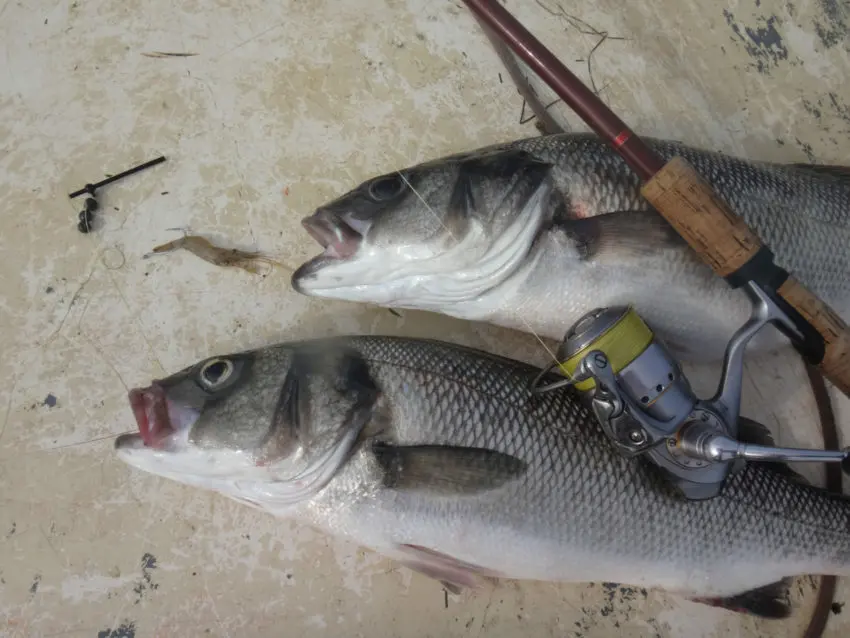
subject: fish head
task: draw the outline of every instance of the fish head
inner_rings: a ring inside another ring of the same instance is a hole
[[[185,484],[216,491],[259,508],[279,513],[312,497],[328,483],[347,458],[376,394],[363,371],[344,363],[344,353],[321,344],[282,345],[207,358],[172,375],[128,392],[129,403],[139,431],[119,436],[114,445],[119,458],[138,469]]]
[[[301,223],[325,251],[301,266],[292,276],[292,286],[302,294],[400,307],[432,309],[477,295],[511,275],[528,251],[548,210],[551,165],[507,144],[432,161],[369,179],[340,197],[324,205]]]

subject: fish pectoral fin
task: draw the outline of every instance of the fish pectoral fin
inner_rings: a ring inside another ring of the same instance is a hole
[[[434,550],[413,544],[405,544],[397,547],[407,557],[398,560],[399,563],[416,572],[440,582],[447,591],[458,596],[465,589],[475,589],[479,587],[487,580],[499,578],[499,574]]]
[[[625,255],[643,256],[653,254],[664,248],[680,248],[687,245],[671,225],[659,214],[653,211],[618,211],[582,218],[569,218],[560,220],[560,226],[573,243],[583,260],[603,260],[609,257],[621,258]]]
[[[495,489],[524,474],[527,466],[525,462],[511,455],[483,448],[442,446],[438,445],[396,446],[376,441],[371,447],[376,459],[383,470],[383,485],[387,488],[397,490],[422,491],[440,495],[472,495]]]
[[[784,619],[791,615],[792,609],[789,591],[793,578],[785,578],[783,580],[732,596],[724,597],[690,597],[692,601],[729,610],[738,613],[771,619]]]

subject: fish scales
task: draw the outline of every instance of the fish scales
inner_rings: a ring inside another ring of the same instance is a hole
[[[512,567],[523,577],[569,578],[573,571],[569,563],[574,552],[587,552],[607,561],[638,560],[650,571],[726,572],[742,562],[770,571],[769,562],[794,557],[805,560],[831,546],[837,549],[825,558],[845,563],[850,559],[850,512],[845,501],[808,488],[791,487],[786,479],[755,463],[731,478],[720,498],[698,503],[681,500],[650,465],[621,457],[611,448],[591,414],[567,390],[530,398],[527,388],[537,369],[428,342],[417,344],[363,337],[356,346],[392,406],[394,443],[403,445],[430,444],[491,449],[517,456],[529,464],[526,475],[506,492],[487,498],[445,504],[456,520],[442,541],[427,539],[441,548],[470,520],[480,520],[482,534],[498,538],[499,528],[511,530],[484,561],[479,546],[489,542],[482,537],[469,538],[457,558],[498,569],[499,557],[508,554],[516,534],[527,544],[556,545],[569,549],[560,565],[556,555],[546,554],[535,561],[525,551]],[[392,490],[378,492],[357,504],[351,503],[347,489],[335,495],[332,487],[324,498],[335,499],[342,509],[348,499],[352,517],[384,515],[394,522],[439,505],[439,498],[426,506]],[[355,474],[364,470],[355,463],[347,470]]]
[[[632,304],[680,358],[694,361],[719,360],[730,337],[748,318],[751,306],[746,296],[715,275],[640,194],[640,182],[616,152],[592,134],[560,134],[526,139],[437,159],[371,179],[320,207],[302,223],[326,250],[293,273],[293,288],[307,295],[438,312],[468,320],[483,321],[558,340],[585,312],[600,306]],[[750,161],[665,140],[647,139],[647,143],[667,159],[680,154],[694,165],[774,252],[776,263],[789,271],[846,319],[850,321],[850,173],[849,169]],[[752,350],[776,349],[788,342],[778,331],[768,327],[751,341]]]
[[[529,383],[540,370],[521,362],[434,340],[357,336],[287,344],[212,358],[130,394],[141,433],[118,438],[117,454],[139,469],[224,494],[277,516],[292,517],[369,548],[440,580],[459,586],[473,585],[480,576],[571,582],[606,581],[668,590],[692,597],[729,597],[803,573],[850,574],[850,502],[764,464],[751,463],[732,475],[718,497],[702,501],[684,501],[648,461],[620,456],[606,439],[592,415],[571,389],[564,388],[540,395],[530,394]],[[205,377],[225,370],[223,362],[233,361],[222,388],[212,388]],[[198,395],[198,383],[208,388]]]
[[[718,192],[774,252],[779,265],[789,269],[823,294],[833,297],[848,288],[846,277],[850,270],[850,249],[846,243],[850,232],[850,169],[818,172],[817,165],[799,165],[752,161],[721,153],[697,149],[681,143],[649,138],[649,145],[667,161],[676,156],[684,157]],[[621,158],[594,134],[574,134],[563,136],[544,136],[522,140],[512,145],[552,163],[556,187],[568,197],[573,193],[582,210],[595,214],[632,210],[655,210],[640,194],[641,182]]]

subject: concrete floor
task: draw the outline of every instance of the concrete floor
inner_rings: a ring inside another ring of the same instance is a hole
[[[125,390],[208,355],[291,338],[354,332],[434,336],[540,362],[541,351],[531,337],[419,313],[397,318],[384,310],[308,299],[288,290],[289,271],[317,250],[297,223],[304,213],[369,176],[423,159],[535,133],[533,122],[519,123],[521,101],[461,3],[408,0],[175,3],[164,0],[0,0],[0,252],[0,344],[0,636],[156,637],[161,636],[449,636],[716,636],[799,636],[813,604],[812,586],[803,578],[795,592],[801,608],[789,622],[763,623],[652,592],[646,598],[596,586],[501,583],[488,590],[446,598],[439,585],[367,552],[214,496],[131,471],[111,455],[112,437],[133,427]],[[752,157],[848,164],[850,54],[847,5],[833,0],[778,1],[573,0],[570,13],[613,37],[593,53],[593,76],[607,101],[641,133],[675,138]],[[819,445],[811,395],[795,357],[779,355],[749,362],[744,411],[775,426],[780,442]],[[213,267],[186,253],[142,260],[151,247],[174,238],[177,226],[276,255],[287,266],[266,278]],[[588,81],[586,59],[596,40],[533,2],[508,3],[521,19]],[[161,153],[169,162],[101,191],[102,227],[87,236],[75,231],[79,201],[69,202],[67,192]],[[829,637],[850,633],[850,607],[830,619]],[[845,442],[850,434],[850,408],[839,405]],[[850,602],[850,587],[842,582],[836,600]],[[701,371],[700,389],[709,390],[715,378]],[[193,53],[191,57],[150,56],[155,52]]]

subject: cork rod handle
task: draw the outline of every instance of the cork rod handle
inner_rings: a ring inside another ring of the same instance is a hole
[[[725,277],[735,272],[752,258],[762,246],[761,241],[737,215],[716,194],[711,186],[682,157],[675,157],[643,185],[641,193],[719,276]],[[777,291],[778,295],[806,319],[824,340],[825,354],[818,366],[822,373],[846,395],[850,396],[850,328],[837,313],[793,277],[789,277]]]
[[[735,274],[763,247],[759,239],[683,158],[676,158],[668,163],[648,146],[606,105],[565,66],[504,7],[496,0],[463,0],[476,17],[491,30],[603,139],[610,144],[644,183],[643,194],[716,273],[724,277]],[[777,293],[793,307],[823,336],[825,355],[819,366],[824,375],[850,397],[850,334],[844,321],[819,299],[790,277]]]

